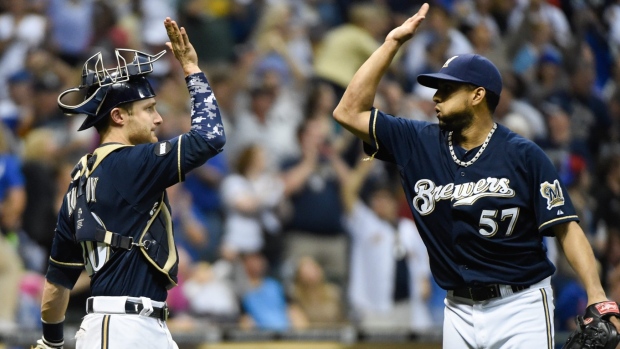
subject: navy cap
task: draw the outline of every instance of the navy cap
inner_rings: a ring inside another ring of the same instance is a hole
[[[496,66],[485,57],[475,54],[465,54],[454,56],[447,60],[438,73],[418,75],[417,80],[421,85],[437,89],[439,81],[451,81],[471,84],[477,86],[482,87],[498,96],[501,94],[502,86],[502,81],[500,73]]]

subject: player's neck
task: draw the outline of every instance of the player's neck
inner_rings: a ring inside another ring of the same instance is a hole
[[[117,143],[129,145],[131,144],[127,138],[120,132],[115,132],[115,130],[113,130],[109,132],[104,133],[106,134],[101,135],[100,144],[111,143]]]
[[[455,131],[455,140],[458,145],[465,150],[469,150],[477,147],[482,145],[486,140],[492,128],[493,128],[494,122],[492,119],[489,119],[484,121],[480,120],[476,122],[472,123],[472,125],[464,129],[457,135]]]

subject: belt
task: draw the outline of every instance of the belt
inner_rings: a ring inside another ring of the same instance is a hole
[[[529,288],[531,286],[519,286],[509,285],[494,284],[477,287],[466,287],[452,290],[451,292],[452,296],[470,299],[474,301],[483,301],[508,295],[524,290]]]
[[[150,301],[150,299],[142,297],[91,297],[87,299],[86,306],[86,312],[89,314],[93,313],[116,314],[129,314],[142,315],[143,312],[145,317],[146,316],[165,321],[169,318],[169,313],[168,307],[165,302]],[[152,312],[150,313],[142,311],[146,308],[143,303],[150,302],[152,306]]]

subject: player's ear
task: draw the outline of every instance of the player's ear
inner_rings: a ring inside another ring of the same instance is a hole
[[[122,108],[116,107],[110,111],[110,117],[112,124],[121,125],[122,125],[126,122],[128,115],[127,111]]]
[[[472,92],[473,97],[472,104],[475,105],[482,103],[486,95],[486,90],[482,87],[476,87]]]

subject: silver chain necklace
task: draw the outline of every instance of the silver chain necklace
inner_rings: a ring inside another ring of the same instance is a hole
[[[464,162],[458,159],[455,153],[452,140],[453,132],[454,131],[450,131],[448,135],[449,148],[451,156],[455,163],[462,167],[467,167],[473,164],[481,155],[487,146],[489,142],[497,127],[495,122],[486,139],[474,157],[470,161]]]

